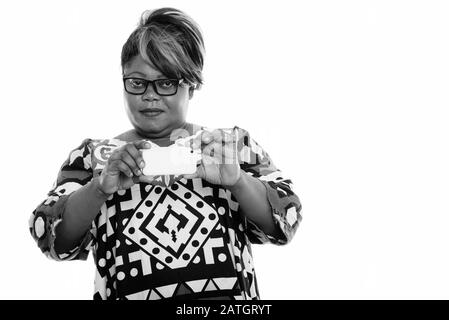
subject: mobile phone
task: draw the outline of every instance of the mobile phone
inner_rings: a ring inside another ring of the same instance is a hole
[[[142,149],[142,153],[145,166],[142,171],[144,175],[172,175],[191,174],[196,173],[197,165],[201,159],[201,153],[199,150],[195,150],[190,147],[173,144],[173,145],[166,147],[153,147],[150,149]]]

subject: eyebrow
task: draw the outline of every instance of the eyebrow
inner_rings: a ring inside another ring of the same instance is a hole
[[[124,77],[129,77],[134,74],[136,74],[142,76],[143,78],[147,78],[146,74],[143,73],[138,71],[134,71],[127,74],[125,73]],[[159,73],[156,75],[156,79],[164,78],[166,77],[162,74]]]

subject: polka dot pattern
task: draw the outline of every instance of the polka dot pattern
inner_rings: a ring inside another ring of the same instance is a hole
[[[35,221],[34,226],[35,233],[38,238],[40,238],[44,235],[45,231],[45,223],[42,217],[38,217]]]
[[[196,205],[198,208],[202,208],[204,205],[205,204],[201,201],[198,201],[196,204]]]
[[[218,256],[219,261],[223,262],[226,261],[226,255],[224,253],[220,253]]]

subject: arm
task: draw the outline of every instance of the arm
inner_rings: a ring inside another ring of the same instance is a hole
[[[73,249],[82,239],[91,226],[92,223],[104,202],[106,201],[108,196],[99,189],[98,177],[94,179],[70,195],[66,204],[61,223],[55,228],[56,237],[54,245],[56,253],[66,252]]]
[[[100,176],[93,178],[92,159],[92,140],[86,139],[81,146],[72,151],[60,170],[55,186],[49,193],[49,197],[37,207],[30,219],[29,224],[31,233],[41,249],[48,257],[57,260],[86,259],[88,251],[96,236],[96,227],[93,222],[107,198],[116,191],[128,189],[134,184],[140,181],[146,182],[146,178],[142,176],[140,170],[144,165],[141,153],[138,149],[150,147],[145,140],[135,141],[116,148],[108,158]]]
[[[115,192],[119,190],[126,190],[134,184],[146,178],[141,175],[140,169],[144,166],[142,156],[138,148],[148,148],[149,146],[146,141],[141,140],[126,144],[114,150],[108,160],[99,177],[96,177],[70,195],[67,200],[63,212],[63,219],[56,229],[56,238],[54,247],[57,254],[76,248],[77,244],[81,241],[101,209],[106,200]]]
[[[32,236],[37,243],[42,252],[49,258],[59,261],[64,260],[87,259],[89,250],[95,239],[96,230],[92,224],[92,228],[86,227],[83,231],[82,237],[77,237],[78,243],[78,247],[70,246],[71,250],[62,252],[58,242],[58,252],[56,251],[55,244],[57,238],[56,234],[60,235],[62,229],[65,234],[65,228],[60,229],[65,218],[67,205],[70,208],[73,204],[71,196],[77,194],[88,187],[93,175],[90,159],[90,139],[85,139],[80,146],[71,151],[68,157],[59,170],[58,175],[53,187],[48,193],[47,198],[41,203],[37,207],[33,212],[29,220],[29,229]]]
[[[293,191],[291,180],[283,178],[282,172],[275,167],[268,154],[250,137],[248,132],[235,126],[231,135],[223,130],[205,131],[194,143],[194,147],[202,144],[202,161],[195,174],[184,175],[185,178],[201,178],[211,183],[223,186],[228,189],[239,204],[238,211],[244,218],[244,226],[250,242],[258,244],[269,242],[279,245],[287,244],[293,237],[301,219],[301,211],[302,207],[299,199]]]
[[[260,180],[249,175],[246,172],[242,171],[240,178],[236,184],[229,189],[239,203],[242,213],[250,220],[257,224],[264,233],[276,238],[282,236],[273,219],[271,206],[267,198],[267,191],[265,186]]]
[[[246,130],[236,127],[239,137],[237,145],[237,150],[243,181],[239,181],[235,189],[230,191],[234,197],[238,197],[239,211],[246,219],[246,233],[251,243],[259,244],[270,243],[278,245],[285,245],[291,241],[302,219],[302,206],[298,197],[293,190],[293,184],[291,180],[284,177],[282,172],[276,167],[268,154],[249,134]]]

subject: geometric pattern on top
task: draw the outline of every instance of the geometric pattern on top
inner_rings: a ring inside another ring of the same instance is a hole
[[[39,248],[47,257],[58,261],[69,260],[86,260],[92,250],[96,267],[94,299],[225,299],[260,299],[252,255],[251,244],[266,244],[285,245],[291,241],[301,220],[302,205],[293,190],[293,184],[274,164],[266,151],[243,128],[233,127],[238,131],[237,150],[241,170],[260,181],[264,186],[276,232],[268,235],[256,224],[246,217],[230,190],[222,186],[213,184],[199,178],[187,179],[172,175],[159,176],[151,183],[136,183],[129,189],[117,191],[103,204],[90,228],[74,248],[66,252],[57,252],[55,248],[56,226],[62,222],[64,209],[71,194],[100,176],[111,154],[127,142],[117,139],[86,139],[76,148],[72,150],[60,168],[55,183],[41,203],[35,208],[29,219],[29,231]]]
[[[137,208],[124,230],[124,234],[144,251],[158,259],[161,263],[172,269],[186,267],[192,260],[218,222],[217,211],[192,191],[186,188],[181,183],[177,183],[172,186],[172,190],[177,190],[176,194],[168,188],[154,187]],[[200,208],[200,211],[195,208]]]
[[[210,297],[206,297],[208,292],[217,291],[226,291],[238,289],[237,277],[223,277],[221,278],[202,279],[190,281],[182,283],[175,283],[151,289],[147,289],[139,292],[127,295],[125,299],[132,300],[157,300],[167,298],[171,298],[186,299],[183,297],[195,297],[195,294],[199,296],[198,300],[205,299],[211,299]],[[240,300],[243,298],[239,295],[233,296],[231,294],[228,296],[219,296],[220,300]]]

